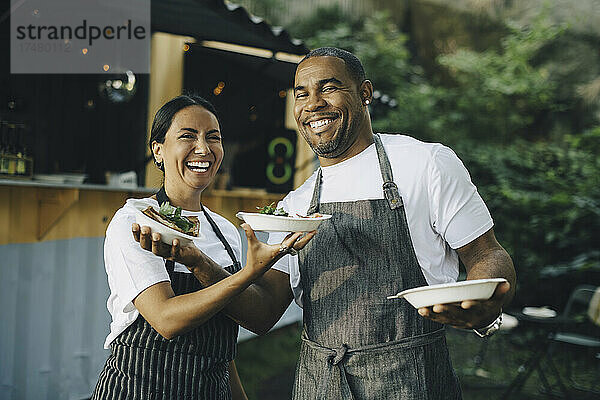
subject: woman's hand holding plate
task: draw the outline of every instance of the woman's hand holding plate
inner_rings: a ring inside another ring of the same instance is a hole
[[[147,226],[140,227],[136,222],[132,226],[132,231],[134,238],[144,250],[150,251],[154,254],[163,258],[177,262],[186,266],[191,269],[201,260],[202,252],[196,246],[192,245],[181,246],[179,239],[174,239],[172,244],[169,245],[161,241],[160,233],[152,232],[151,228]]]

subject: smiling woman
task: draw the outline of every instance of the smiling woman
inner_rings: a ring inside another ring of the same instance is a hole
[[[93,399],[110,399],[159,397],[163,399],[246,399],[233,362],[236,352],[238,324],[256,333],[266,332],[279,319],[292,297],[287,295],[280,302],[267,300],[271,307],[280,303],[275,318],[264,318],[262,313],[252,316],[244,306],[261,304],[252,295],[257,292],[253,285],[258,284],[272,264],[288,252],[280,249],[302,249],[312,235],[291,234],[278,245],[269,245],[259,242],[248,226],[243,225],[248,239],[246,267],[240,268],[241,242],[237,228],[224,218],[203,206],[200,195],[216,175],[224,155],[220,125],[215,108],[205,99],[195,96],[180,96],[168,102],[157,112],[152,127],[150,145],[157,167],[164,172],[164,185],[156,195],[145,199],[130,199],[115,215],[107,228],[104,252],[106,270],[111,293],[107,305],[113,319],[104,346],[112,350],[97,383]],[[200,233],[187,244],[177,238],[168,244],[162,243],[160,234],[135,223],[140,204],[143,208],[166,209],[168,201],[173,215],[199,221]],[[218,277],[218,282],[204,282],[206,270]],[[288,282],[287,274],[268,271],[283,281]]]
[[[218,171],[224,156],[220,126],[215,109],[209,102],[197,97],[196,102],[180,110],[176,102],[166,104],[164,112],[159,111],[151,131],[150,146],[156,163],[165,174],[165,180],[164,185],[172,201],[179,204],[183,208],[192,211],[199,211],[200,204],[198,200],[201,193],[210,183]],[[167,120],[170,124],[169,128],[165,131]]]

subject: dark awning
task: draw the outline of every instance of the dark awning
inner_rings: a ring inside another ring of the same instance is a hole
[[[290,62],[280,61],[274,58],[264,58],[237,52],[227,51],[211,48],[203,47],[200,45],[191,44],[194,50],[199,52],[215,62],[230,62],[242,66],[246,69],[265,76],[267,78],[276,80],[286,85],[292,85],[297,64]]]
[[[287,31],[280,27],[273,27],[261,19],[251,15],[241,6],[225,2],[224,0],[152,0],[151,17],[152,30],[194,37],[198,40],[206,40],[223,42],[271,50],[275,52],[282,52],[301,55],[307,53],[308,49],[301,41],[291,38]]]

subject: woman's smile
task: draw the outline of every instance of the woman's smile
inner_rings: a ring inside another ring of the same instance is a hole
[[[206,173],[210,167],[212,163],[207,161],[187,161],[186,164],[187,168],[196,173]]]

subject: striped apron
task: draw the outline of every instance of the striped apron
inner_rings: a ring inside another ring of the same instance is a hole
[[[319,232],[298,255],[303,297],[304,332],[293,391],[293,400],[357,399],[449,400],[461,398],[461,391],[448,354],[443,326],[420,316],[410,304],[403,300],[387,300],[386,296],[407,289],[427,284],[416,257],[410,236],[402,199],[393,180],[391,167],[379,137],[375,134],[374,139],[383,181],[384,199],[319,204],[321,175],[319,170],[311,203],[308,213],[320,212],[334,215],[319,226]]]
[[[140,314],[134,323],[130,326],[111,343],[111,352],[101,373],[91,400],[121,399],[142,400],[180,400],[184,399],[213,400],[231,400],[228,364],[235,358],[238,329],[238,325],[221,311],[202,325],[187,333],[168,340],[162,337]],[[175,296],[201,290],[202,286],[192,273],[175,272],[173,261],[165,261]],[[225,269],[232,274],[239,271],[241,267],[235,256],[233,250],[208,212],[204,211],[207,219],[234,263]],[[157,196],[161,204],[161,196]]]

